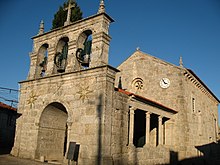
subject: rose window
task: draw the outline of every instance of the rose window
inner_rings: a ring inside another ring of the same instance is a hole
[[[143,81],[141,78],[137,78],[133,80],[133,88],[137,90],[142,90],[144,86]]]

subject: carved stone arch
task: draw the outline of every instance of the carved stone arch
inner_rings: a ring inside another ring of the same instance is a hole
[[[92,36],[92,30],[90,29],[84,29],[79,35],[77,41],[77,48],[83,48],[84,45],[83,44],[87,38],[87,37]]]
[[[89,67],[90,60],[91,56],[92,48],[92,36],[93,32],[92,31],[94,30],[90,29],[84,29],[79,35],[77,39],[76,46],[77,44],[76,56],[77,60],[82,68],[86,68]]]
[[[68,44],[69,40],[69,37],[67,36],[63,36],[58,39],[60,40],[57,40],[56,47],[56,53],[58,51],[62,51],[62,48],[67,41]]]
[[[36,69],[35,74],[35,78],[43,77],[45,74],[47,67],[48,52],[49,44],[45,43],[43,45],[42,44],[38,50],[37,57]]]
[[[69,104],[61,98],[57,99],[57,97],[55,96],[50,96],[51,100],[50,98],[50,101],[46,100],[48,101],[44,101],[42,106],[45,107],[52,103],[58,103],[63,105],[66,110],[66,111],[68,115],[68,119],[71,118],[72,118],[72,111],[69,110],[71,109]],[[42,111],[40,112],[41,114],[44,110],[43,108]],[[39,122],[40,119],[39,118],[37,122]]]
[[[65,72],[66,66],[67,66],[68,50],[69,50],[68,45],[69,41],[69,37],[65,36],[64,36],[58,40],[55,51],[54,60],[54,68],[53,73],[60,73]]]
[[[39,121],[39,125],[37,143],[37,147],[35,155],[35,158],[39,159],[42,157],[47,161],[55,160],[61,162],[62,162],[66,152],[67,140],[67,126],[68,114],[67,110],[64,105],[58,102],[52,102],[45,107],[42,112]]]

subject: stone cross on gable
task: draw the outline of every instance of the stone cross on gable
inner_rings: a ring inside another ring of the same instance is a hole
[[[64,26],[71,24],[70,23],[71,13],[71,9],[75,7],[75,0],[69,0],[68,3],[68,7],[63,10],[67,10],[67,18],[64,24]]]

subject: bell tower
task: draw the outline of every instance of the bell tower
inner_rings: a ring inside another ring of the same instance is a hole
[[[75,22],[70,22],[71,9],[75,6],[70,4],[75,2],[70,1],[67,9],[68,11],[67,19],[63,27],[52,30],[48,32],[44,32],[44,24],[45,23],[41,22],[39,31],[38,35],[33,37],[33,50],[30,54],[30,68],[28,78],[28,80],[33,79],[50,76],[57,74],[67,73],[77,71],[83,70],[105,65],[108,65],[108,59],[109,45],[111,38],[109,35],[109,24],[115,21],[107,14],[106,15],[104,1],[102,0],[100,1],[100,5],[97,14],[83,19]]]
[[[98,11],[95,15],[73,22],[72,23],[70,17],[72,8],[76,7],[75,1],[69,0],[67,9],[67,18],[62,27],[56,28],[48,32],[44,31],[44,22],[41,20],[39,31],[37,35],[33,37],[33,48],[30,54],[30,68],[27,80],[20,82],[20,92],[18,113],[23,114],[17,121],[15,142],[12,152],[14,156],[33,159],[42,159],[46,161],[56,160],[62,163],[66,161],[66,156],[70,142],[75,142],[80,145],[80,155],[79,160],[80,164],[85,164],[89,165],[98,164],[108,164],[112,161],[111,156],[111,112],[113,108],[113,97],[115,90],[114,86],[115,76],[118,70],[108,65],[109,44],[111,39],[109,32],[109,27],[113,20],[105,11],[104,1],[101,0]]]

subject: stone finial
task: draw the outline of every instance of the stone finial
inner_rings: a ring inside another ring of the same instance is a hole
[[[38,35],[40,35],[44,33],[44,23],[42,19],[41,21],[39,30]]]
[[[181,67],[183,67],[183,63],[182,56],[180,56],[179,65]]]
[[[105,7],[104,0],[100,0],[99,11],[98,9],[98,14],[101,13],[105,13]]]
[[[140,47],[138,47],[137,46],[136,51],[140,51]]]

